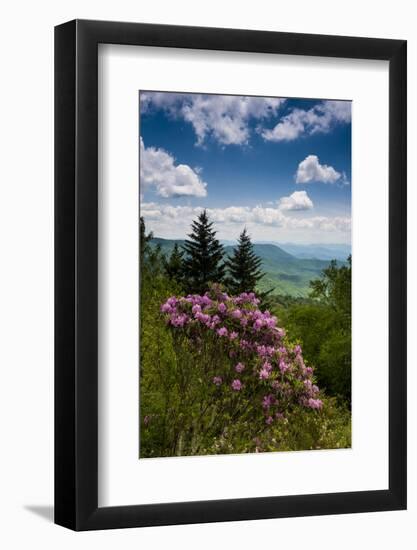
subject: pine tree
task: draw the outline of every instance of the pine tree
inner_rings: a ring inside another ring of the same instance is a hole
[[[164,259],[164,269],[167,276],[175,281],[180,284],[182,283],[184,276],[184,271],[183,258],[184,254],[179,248],[177,243],[175,243],[174,247],[169,259]]]
[[[160,245],[154,246],[150,244],[153,238],[153,232],[146,233],[145,221],[143,217],[140,217],[140,243],[139,247],[140,255],[140,276],[141,280],[148,275],[152,280],[163,273],[163,257]]]
[[[262,261],[254,252],[252,243],[246,229],[240,234],[237,247],[234,249],[233,254],[226,262],[226,266],[228,270],[229,274],[227,285],[232,294],[239,294],[243,292],[254,292],[258,282],[264,275],[260,269]]]
[[[213,229],[213,222],[209,221],[206,210],[204,210],[192,224],[192,233],[188,235],[189,239],[184,242],[183,249],[185,253],[184,268],[184,273],[186,284],[191,292],[198,293],[203,293],[208,290],[209,283],[219,283],[223,282],[225,270],[225,266],[223,262],[224,248],[215,237],[216,233]]]
[[[148,249],[148,244],[153,238],[153,233],[146,234],[145,222],[143,217],[141,215],[140,220],[140,247],[139,245],[140,251],[140,260],[142,261],[144,257],[145,253]]]

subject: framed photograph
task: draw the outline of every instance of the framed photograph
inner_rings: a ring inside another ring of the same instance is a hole
[[[86,530],[406,509],[406,41],[394,40],[76,20],[55,28],[55,305],[55,523],[76,530]]]

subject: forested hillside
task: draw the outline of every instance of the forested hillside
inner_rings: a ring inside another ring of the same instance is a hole
[[[261,265],[265,276],[258,282],[258,287],[261,292],[271,291],[271,295],[287,295],[297,297],[308,297],[310,290],[309,283],[311,279],[320,276],[321,272],[329,265],[329,260],[324,260],[312,258],[301,258],[287,252],[277,245],[268,243],[263,244],[253,243],[253,252],[261,259]],[[149,244],[153,247],[159,247],[163,255],[170,256],[176,244],[180,249],[184,244],[185,240],[172,240],[153,237]],[[225,256],[230,256],[236,247],[231,245],[225,245],[224,250]],[[325,250],[330,257],[332,251],[323,247],[318,247],[323,255]],[[306,254],[305,248],[299,247],[300,254]],[[346,263],[340,260],[341,265]]]
[[[351,258],[344,262],[300,259],[271,244],[252,244],[246,229],[241,232],[236,246],[223,246],[217,239],[214,225],[204,211],[193,223],[187,241],[159,240],[146,230],[143,218],[140,227],[140,328],[140,457],[314,449],[350,447],[351,442],[350,407],[351,397]],[[292,292],[281,292],[281,288],[291,288]]]

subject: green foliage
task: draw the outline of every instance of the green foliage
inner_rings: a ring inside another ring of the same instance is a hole
[[[169,258],[170,259],[163,258],[164,268],[166,274],[168,278],[172,279],[180,285],[184,284],[184,252],[180,251],[179,247],[177,243],[175,243],[174,247]]]
[[[170,389],[176,385],[176,355],[174,350],[171,336],[159,313],[160,304],[170,295],[180,291],[178,285],[166,276],[163,258],[160,247],[152,247],[148,245],[152,235],[146,235],[144,223],[141,219],[141,248],[140,323],[140,411],[151,411],[155,414],[157,419],[161,419],[161,412],[167,411],[178,406],[178,396]],[[152,416],[150,424],[151,430],[141,430],[140,444],[143,457],[143,448],[148,455],[147,449],[162,449],[166,444],[166,434],[170,432],[166,418],[162,423],[155,422]]]
[[[350,447],[350,415],[348,410],[336,403],[334,399],[324,398],[322,411],[307,410],[301,407],[295,408],[286,418],[270,427],[253,421],[251,409],[259,407],[258,402],[239,393],[232,394],[227,387],[207,383],[208,357],[211,371],[224,376],[230,371],[230,360],[216,335],[205,334],[203,352],[198,354],[189,339],[182,333],[169,331],[159,312],[160,301],[170,294],[161,287],[154,288],[152,299],[148,300],[142,311],[141,336],[141,364],[140,397],[141,422],[140,435],[140,457],[146,457],[238,453],[262,451],[282,451]]]
[[[240,234],[237,247],[235,247],[232,254],[225,263],[228,270],[229,276],[226,282],[228,288],[232,294],[237,295],[246,292],[254,292],[258,283],[263,276],[263,272],[260,268],[262,261],[254,252],[252,243],[246,229]]]
[[[351,335],[350,331],[343,332],[341,331],[332,331],[327,339],[322,345],[319,353],[318,362],[320,366],[320,378],[322,382],[322,386],[330,389],[331,393],[338,396],[341,396],[350,403],[351,397]]]
[[[277,314],[292,336],[301,342],[305,359],[314,367],[319,386],[326,390],[327,394],[334,396],[350,405],[351,399],[351,257],[349,257],[346,265],[339,265],[334,261],[324,270],[321,278],[311,281],[311,299],[300,302],[287,302],[287,307],[276,307]]]
[[[160,246],[152,245],[152,234],[147,234],[141,218],[140,229],[140,256],[141,260],[140,287],[140,457],[146,457],[267,451],[287,451],[307,449],[343,448],[351,446],[350,404],[350,266],[340,266],[332,263],[319,281],[315,280],[312,285],[312,298],[306,299],[283,296],[274,297],[274,310],[293,341],[301,342],[306,363],[314,367],[324,406],[321,411],[296,408],[285,418],[271,426],[249,422],[251,408],[259,405],[239,392],[233,393],[213,384],[207,384],[207,357],[213,370],[223,376],[230,371],[230,359],[218,338],[206,334],[198,347],[204,350],[198,354],[196,346],[180,332],[170,331],[159,308],[171,295],[180,295],[187,280],[182,277],[180,266],[185,263],[180,249],[173,250],[169,258],[165,258]],[[198,292],[216,277],[223,277],[221,246],[216,239],[211,223],[204,217],[193,224],[194,239],[190,236],[194,260],[188,264],[194,290]],[[201,249],[208,250],[212,262],[207,262],[204,279],[194,271],[202,258]]]
[[[238,421],[228,426],[220,437],[216,438],[212,444],[204,450],[204,454],[218,454],[256,452],[270,452],[351,448],[351,415],[348,409],[338,404],[334,398],[324,398],[323,410],[307,412],[301,408],[293,412],[290,418],[284,418],[271,429],[260,430],[255,437],[250,437],[250,427],[246,424]]]
[[[322,278],[310,281],[311,292],[310,297],[319,299],[323,303],[328,305],[340,314],[340,319],[341,325],[350,327],[351,319],[351,254],[347,261],[347,265],[339,266],[336,260],[332,260],[327,268],[323,270]]]
[[[190,291],[194,293],[203,293],[208,290],[210,281],[219,283],[223,282],[225,271],[225,266],[223,262],[224,249],[216,237],[216,231],[213,230],[213,222],[209,221],[206,210],[204,210],[192,224],[192,233],[188,235],[190,239],[185,241],[183,248],[185,253],[184,268],[184,274]]]
[[[335,398],[328,398],[324,400],[323,410],[314,414],[303,414],[302,412],[292,415],[291,420],[282,422],[277,429],[270,441],[261,442],[261,449],[271,451],[285,451],[323,449],[351,448],[351,418],[350,411],[346,408],[337,404]]]
[[[152,240],[153,238],[153,234],[152,232],[147,235],[146,234],[145,224],[144,219],[143,217],[140,217],[140,258],[142,259],[147,248],[149,244]]]

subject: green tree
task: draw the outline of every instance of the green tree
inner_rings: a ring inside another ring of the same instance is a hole
[[[279,317],[291,334],[301,342],[305,359],[314,366],[319,386],[329,394],[350,405],[351,399],[351,255],[343,265],[334,260],[323,270],[322,277],[310,282],[311,291],[310,298],[302,303],[294,303],[287,308],[280,308]]]
[[[350,330],[351,318],[351,265],[352,259],[350,254],[347,260],[347,265],[343,265],[339,266],[336,260],[332,260],[327,268],[323,270],[322,278],[310,281],[311,292],[310,296],[329,306],[340,314],[340,321],[344,327]]]
[[[223,282],[225,273],[225,266],[223,262],[224,249],[216,237],[216,231],[213,230],[213,222],[209,221],[206,210],[204,210],[192,224],[192,233],[188,234],[189,239],[184,242],[183,249],[185,253],[184,266],[184,275],[189,291],[197,293],[203,293],[208,290],[210,283],[219,283]]]
[[[177,243],[175,243],[172,253],[168,259],[164,258],[164,269],[167,276],[181,285],[183,281],[184,277],[184,259],[183,261],[184,253],[179,248]]]
[[[153,233],[151,232],[147,235],[146,233],[145,222],[143,217],[141,215],[140,220],[140,258],[141,262],[144,259],[146,251],[150,250],[149,249],[148,244],[152,239],[153,237]]]
[[[256,286],[259,281],[264,275],[260,268],[262,261],[254,252],[253,245],[245,228],[240,235],[237,247],[234,250],[232,255],[225,263],[229,273],[227,281],[227,285],[232,294],[239,294],[243,292],[251,292],[255,291]]]

